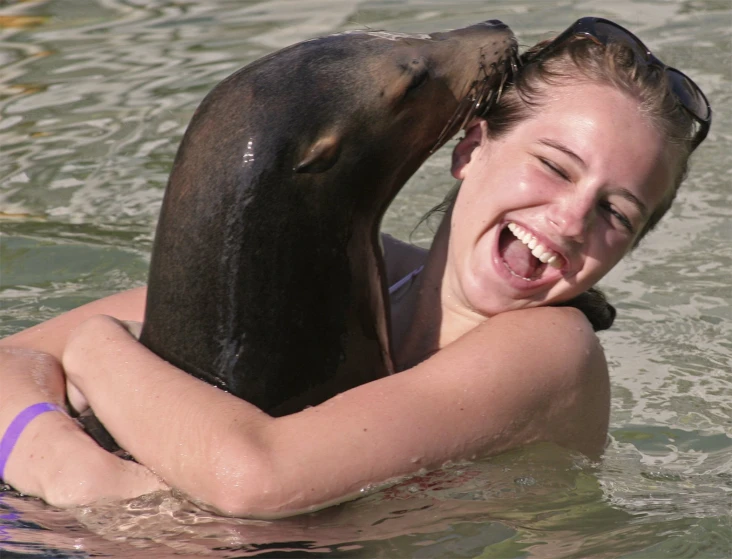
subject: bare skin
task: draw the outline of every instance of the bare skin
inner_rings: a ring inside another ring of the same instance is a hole
[[[161,480],[145,467],[119,458],[101,449],[68,415],[58,412],[47,412],[34,419],[23,432],[11,453],[5,469],[5,481],[23,493],[42,497],[48,502],[60,507],[73,506],[85,503],[126,499],[150,492],[168,488]],[[0,347],[3,387],[0,393],[0,430],[5,431],[12,420],[20,411],[32,404],[43,401],[54,403],[63,409],[65,397],[65,379],[59,360],[43,352],[19,348]]]
[[[227,515],[273,517],[312,510],[356,496],[363,487],[451,460],[490,455],[533,442],[551,441],[596,457],[606,440],[609,411],[609,380],[603,351],[587,320],[576,309],[545,306],[568,299],[592,286],[630,250],[650,211],[658,205],[672,185],[672,162],[665,160],[663,138],[644,120],[635,100],[608,86],[579,83],[559,88],[541,111],[495,141],[489,138],[485,121],[474,122],[456,149],[451,173],[464,181],[456,202],[442,223],[429,254],[411,252],[409,258],[424,259],[425,269],[394,308],[394,330],[402,333],[395,352],[400,373],[354,388],[320,405],[280,418],[272,418],[253,406],[177,370],[141,346],[123,325],[108,316],[84,317],[97,312],[128,320],[141,317],[142,290],[118,296],[4,340],[9,345],[32,347],[61,357],[70,383],[80,391],[115,438],[145,466],[201,504]],[[509,223],[521,226],[561,260],[531,281],[518,277],[503,260],[501,245]],[[387,239],[387,258],[407,249]],[[22,456],[13,475],[37,475],[21,471]]]
[[[5,481],[23,493],[41,497],[50,504],[63,507],[95,502],[120,500],[159,490],[167,489],[167,485],[148,469],[136,463],[121,459],[101,449],[69,416],[59,412],[48,412],[37,417],[23,431],[6,464]],[[115,295],[84,306],[0,341],[0,376],[0,432],[4,433],[13,418],[25,407],[43,401],[54,403],[63,408],[66,400],[66,379],[60,362],[69,332],[84,320],[101,312],[107,312],[125,320],[141,320],[144,304],[144,287]]]

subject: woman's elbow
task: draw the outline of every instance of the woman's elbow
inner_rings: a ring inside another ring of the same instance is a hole
[[[207,465],[208,475],[205,483],[194,487],[188,496],[200,506],[225,516],[248,518],[275,518],[295,514],[300,511],[293,509],[296,490],[288,485],[280,475],[266,447],[253,445],[249,439],[242,444],[230,443]]]

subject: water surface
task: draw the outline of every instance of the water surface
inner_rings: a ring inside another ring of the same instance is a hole
[[[495,17],[512,26],[524,46],[552,35],[583,14],[610,17],[638,32],[659,57],[687,71],[704,88],[713,104],[715,122],[707,143],[694,157],[691,176],[667,219],[602,285],[620,311],[614,329],[601,335],[610,362],[613,386],[611,444],[602,463],[597,465],[549,445],[523,450],[478,463],[462,464],[321,513],[278,522],[256,522],[213,517],[172,496],[155,496],[116,507],[61,511],[10,491],[0,492],[0,557],[164,557],[175,554],[218,557],[335,555],[341,557],[719,557],[732,557],[732,287],[732,203],[732,7],[727,0],[566,1],[516,0],[509,2],[424,0],[288,0],[180,2],[168,1],[65,0],[0,3],[0,336],[8,335],[85,302],[144,283],[154,228],[164,187],[177,145],[196,104],[215,83],[245,63],[294,42],[342,30],[364,28],[417,32],[454,28]],[[412,227],[449,189],[449,146],[425,164],[390,209],[383,228],[396,235],[427,246],[431,229]]]

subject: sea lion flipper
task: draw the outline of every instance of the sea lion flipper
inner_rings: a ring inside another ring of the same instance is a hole
[[[320,138],[307,150],[304,158],[296,165],[294,170],[298,173],[319,173],[324,172],[331,168],[339,158],[341,145],[340,136],[332,134]]]

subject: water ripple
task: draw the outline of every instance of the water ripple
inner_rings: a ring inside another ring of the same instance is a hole
[[[732,530],[729,519],[732,484],[732,200],[732,74],[730,70],[732,10],[727,0],[650,1],[646,0],[555,2],[524,0],[487,5],[483,0],[343,0],[213,0],[201,3],[164,0],[59,0],[0,3],[0,337],[90,300],[143,283],[162,193],[177,145],[195,106],[215,83],[239,67],[275,49],[319,35],[361,27],[422,31],[456,27],[491,18],[503,19],[515,29],[523,45],[551,36],[580,15],[609,16],[639,32],[656,55],[689,73],[707,91],[715,112],[709,139],[693,158],[691,175],[670,212],[653,234],[602,283],[619,312],[614,329],[601,334],[612,374],[612,441],[602,465],[589,465],[562,452],[531,449],[443,472],[332,510],[288,522],[259,524],[214,517],[170,496],[159,496],[119,509],[66,512],[2,491],[0,507],[19,516],[9,527],[17,545],[9,548],[0,536],[0,555],[6,550],[32,556],[85,557],[94,554],[156,558],[180,554],[237,557],[277,550],[359,557],[386,556],[729,557]],[[448,173],[451,143],[423,166],[389,210],[384,225],[388,231],[428,247],[433,233],[429,226],[412,228],[454,183]]]

